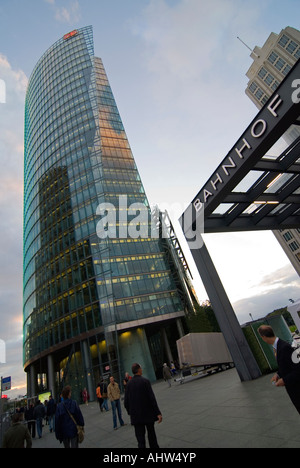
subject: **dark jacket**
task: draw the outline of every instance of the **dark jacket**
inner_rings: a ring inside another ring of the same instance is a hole
[[[7,431],[4,436],[2,448],[24,448],[24,444],[26,440],[26,448],[32,448],[32,440],[29,432],[26,426],[20,423],[14,423]]]
[[[293,362],[292,356],[295,351],[295,349],[285,341],[278,339],[277,350],[278,374],[284,381],[287,393],[288,393],[294,405],[300,414],[300,365]]]
[[[131,418],[131,425],[146,424],[151,424],[158,420],[158,415],[161,414],[153,391],[149,380],[141,376],[134,376],[132,380],[129,381],[126,388],[124,404],[127,411]]]
[[[49,400],[47,406],[47,416],[51,416],[55,415],[56,409],[56,404],[53,398],[52,398],[50,399]]]
[[[25,419],[26,421],[30,421],[34,420],[34,408],[31,404],[30,406],[27,410],[26,408],[25,415]]]
[[[164,380],[168,380],[172,379],[172,374],[170,368],[168,366],[164,366],[163,369],[163,376]]]
[[[34,409],[33,415],[34,413],[34,419],[43,419],[45,417],[46,413],[45,406],[41,403],[39,403]]]
[[[65,439],[74,438],[77,434],[77,428],[73,421],[69,415],[67,409],[72,414],[75,419],[76,423],[80,426],[84,426],[84,419],[82,415],[81,411],[76,401],[69,398],[62,402],[57,405],[55,417],[55,430],[56,438],[61,442]]]

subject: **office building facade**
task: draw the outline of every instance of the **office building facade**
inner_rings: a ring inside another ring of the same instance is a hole
[[[184,332],[184,314],[192,304],[178,281],[180,275],[159,235],[151,235],[150,208],[101,59],[94,56],[93,33],[90,26],[68,33],[49,48],[37,63],[30,78],[26,95],[25,118],[24,229],[24,368],[28,377],[28,395],[33,396],[43,389],[58,393],[62,385],[71,383],[75,397],[79,398],[81,389],[86,387],[93,398],[97,382],[104,376],[113,375],[120,381],[123,374],[131,369],[131,364],[138,360],[143,367],[145,375],[152,381],[159,377],[164,360],[175,358],[177,340]]]
[[[259,109],[263,107],[270,97],[276,90],[280,83],[291,70],[300,57],[300,31],[290,27],[287,27],[278,34],[272,33],[262,47],[255,47],[251,55],[253,62],[246,75],[249,79],[246,90],[246,94]],[[280,244],[297,272],[300,276],[300,229],[288,229],[290,230],[272,231]],[[300,131],[298,125],[294,125],[282,136],[288,145],[292,144],[296,139],[300,137]],[[288,180],[288,173],[282,176]],[[276,184],[273,185],[272,190],[276,190]],[[283,178],[277,182],[282,184]]]

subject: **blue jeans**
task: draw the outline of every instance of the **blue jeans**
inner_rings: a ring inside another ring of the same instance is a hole
[[[114,400],[116,401],[111,401],[112,410],[113,414],[113,421],[114,429],[118,428],[117,427],[117,416],[116,411],[118,414],[119,421],[121,426],[124,426],[124,422],[122,418],[122,414],[120,400]]]
[[[103,398],[103,403],[101,407],[103,410],[103,408],[107,411],[109,411],[107,398]]]
[[[37,433],[40,439],[42,436],[42,430],[43,418],[37,418],[36,421]]]
[[[49,417],[48,415],[49,428],[51,432],[55,430],[55,415],[50,415]]]

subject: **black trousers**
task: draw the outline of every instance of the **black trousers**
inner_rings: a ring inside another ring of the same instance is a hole
[[[149,423],[151,424],[144,424],[134,425],[135,429],[135,433],[138,443],[138,448],[146,448],[146,427],[147,429],[149,444],[150,448],[159,448],[155,431],[154,423]]]

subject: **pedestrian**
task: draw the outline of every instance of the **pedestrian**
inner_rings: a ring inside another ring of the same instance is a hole
[[[172,360],[171,362],[170,369],[173,377],[175,376],[177,372],[175,364]]]
[[[132,380],[128,382],[125,394],[125,407],[131,419],[131,424],[134,425],[136,438],[138,442],[138,448],[146,448],[146,441],[145,437],[147,428],[148,439],[150,448],[159,448],[155,431],[155,422],[158,421],[159,425],[162,421],[162,415],[157,403],[150,381],[142,376],[143,372],[141,366],[136,362],[132,367],[132,372],[134,376]]]
[[[34,409],[34,419],[36,420],[36,424],[37,432],[39,439],[42,437],[42,434],[43,420],[46,414],[44,405],[38,400],[36,405]]]
[[[96,395],[98,400],[100,411],[103,412],[103,400],[101,392],[101,386],[99,382],[96,389]]]
[[[113,415],[113,424],[114,430],[117,430],[117,413],[121,427],[125,425],[125,424],[122,418],[122,414],[120,398],[120,390],[119,386],[117,382],[115,382],[114,377],[110,377],[110,384],[109,384],[107,389],[108,393],[108,397],[111,403]]]
[[[108,400],[107,387],[108,387],[106,381],[102,380],[100,384],[100,389],[103,401],[102,409],[105,409],[107,413],[109,410],[108,404]]]
[[[82,392],[82,398],[84,403],[88,406],[89,399],[89,395],[87,390],[85,387]]]
[[[76,424],[84,428],[84,419],[81,411],[76,401],[71,399],[71,386],[65,386],[62,392],[62,396],[63,400],[57,406],[55,417],[55,431],[56,437],[61,443],[63,442],[65,448],[78,448],[78,433]],[[76,422],[75,424],[72,418],[73,417]]]
[[[45,414],[44,420],[45,422],[46,427],[49,423],[48,422],[48,415],[47,408],[48,402],[46,399],[44,402]]]
[[[25,418],[29,432],[33,440],[35,438],[36,430],[36,422],[34,418],[34,405],[32,404],[30,404],[28,409],[26,409],[25,414]]]
[[[47,416],[49,425],[49,429],[51,433],[55,430],[55,420],[56,404],[51,394],[47,405]]]
[[[272,346],[278,365],[278,373],[274,375],[271,381],[277,387],[285,387],[288,394],[297,411],[300,413],[300,363],[296,361],[295,355],[296,351],[291,345],[277,337],[271,326],[264,325],[259,327],[258,331],[263,341]]]
[[[169,388],[171,387],[172,375],[172,373],[170,369],[167,365],[168,364],[164,363],[163,368],[163,376],[164,380],[168,382]]]
[[[17,412],[12,417],[12,424],[10,428],[5,432],[3,440],[2,448],[32,448],[32,439],[28,429],[22,422],[24,418],[24,413]],[[24,446],[26,441],[26,447]]]

